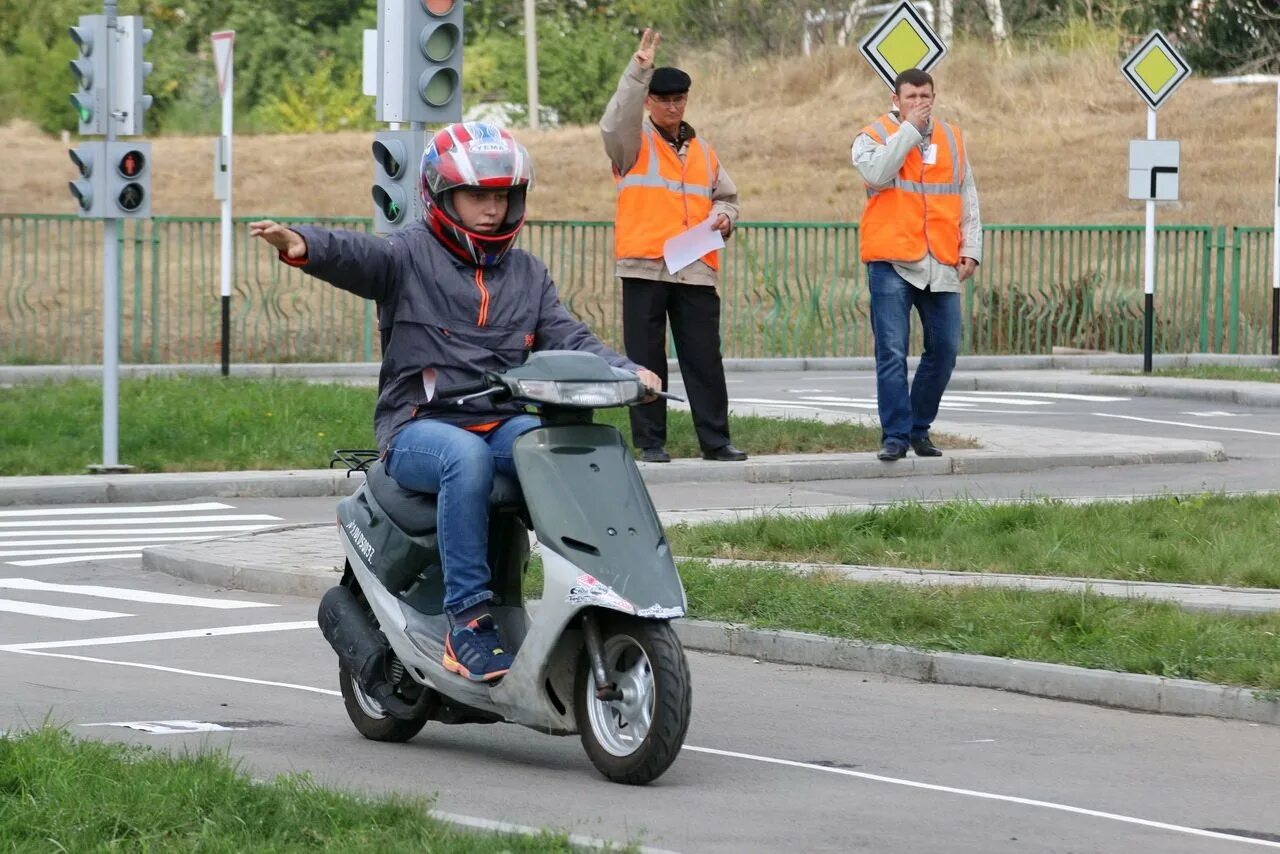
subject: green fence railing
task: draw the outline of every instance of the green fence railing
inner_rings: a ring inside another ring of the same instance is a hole
[[[1143,326],[1142,226],[993,226],[985,228],[984,263],[965,289],[965,353],[984,354],[1048,353],[1056,346],[1141,353]],[[729,357],[871,355],[872,349],[864,266],[859,262],[857,226],[851,223],[741,223],[725,252],[721,283],[724,353]],[[0,215],[0,362],[11,364],[69,364],[101,362],[102,226],[73,216]],[[1155,352],[1265,353],[1270,339],[1271,228],[1168,225],[1157,230]],[[217,219],[159,217],[125,222],[120,230],[121,360],[136,363],[218,363],[221,348]],[[247,240],[246,218],[236,220],[231,331],[232,362],[369,361],[378,359],[374,306],[279,263],[264,242]],[[547,262],[566,306],[615,347],[621,344],[620,287],[613,275],[612,224],[605,222],[543,221],[528,223],[519,244]],[[312,224],[368,230],[365,218],[305,219]]]

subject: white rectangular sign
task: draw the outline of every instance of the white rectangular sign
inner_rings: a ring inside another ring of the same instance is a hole
[[[1179,194],[1180,143],[1175,140],[1131,140],[1129,150],[1129,166],[1128,197],[1133,200],[1156,201],[1178,201]]]

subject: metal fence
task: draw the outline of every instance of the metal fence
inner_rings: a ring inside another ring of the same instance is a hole
[[[1142,226],[993,226],[985,228],[984,262],[964,292],[964,352],[976,354],[1046,353],[1057,346],[1141,353],[1143,316]],[[724,354],[729,357],[871,355],[872,349],[865,270],[859,260],[857,226],[843,223],[742,223],[728,245],[722,270]],[[101,224],[72,216],[0,215],[0,362],[11,364],[73,364],[101,362]],[[1271,228],[1167,225],[1157,232],[1155,352],[1265,353],[1270,335]],[[121,360],[135,363],[217,363],[221,347],[217,219],[159,217],[125,223],[121,231]],[[232,362],[367,361],[378,359],[374,306],[281,264],[266,244],[247,239],[247,218],[236,220],[231,329]],[[540,221],[528,223],[519,244],[547,262],[567,307],[614,347],[621,344],[620,287],[613,275],[611,222]],[[309,224],[368,230],[365,218],[306,219]]]

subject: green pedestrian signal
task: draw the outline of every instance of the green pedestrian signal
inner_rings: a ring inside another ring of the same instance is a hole
[[[417,210],[419,165],[425,141],[424,131],[378,131],[371,147],[375,164],[373,185],[371,190],[375,208],[374,233],[385,234],[404,226],[414,218],[409,214]]]

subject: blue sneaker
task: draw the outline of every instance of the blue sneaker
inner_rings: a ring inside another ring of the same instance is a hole
[[[514,658],[502,648],[496,625],[491,615],[486,614],[472,620],[465,625],[454,628],[446,636],[444,645],[443,666],[448,670],[472,681],[483,682],[495,682],[508,672]]]

